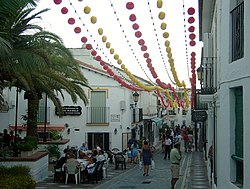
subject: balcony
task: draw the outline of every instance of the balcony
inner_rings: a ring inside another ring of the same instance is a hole
[[[137,123],[143,121],[143,109],[141,108],[135,108],[133,109],[132,110],[132,123]]]
[[[109,125],[110,119],[110,108],[108,107],[87,107],[87,124],[90,125]]]

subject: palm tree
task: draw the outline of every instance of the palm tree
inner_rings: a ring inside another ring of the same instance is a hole
[[[37,128],[37,115],[39,100],[42,93],[46,93],[50,99],[54,102],[55,106],[61,109],[61,103],[58,97],[58,93],[63,97],[63,93],[66,92],[70,95],[73,102],[76,102],[78,97],[86,104],[88,103],[83,87],[89,87],[86,78],[81,74],[80,67],[73,58],[68,49],[66,49],[61,40],[57,35],[49,32],[43,31],[41,27],[31,23],[40,18],[40,14],[48,10],[48,8],[33,14],[36,4],[34,0],[14,0],[8,1],[0,0],[0,64],[0,85],[12,87],[14,86],[26,91],[25,97],[28,99],[28,119],[27,124],[28,126],[27,135],[36,136]]]

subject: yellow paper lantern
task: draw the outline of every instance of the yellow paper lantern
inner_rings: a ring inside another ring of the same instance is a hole
[[[167,53],[171,53],[171,47],[167,47],[166,50]]]
[[[164,38],[168,38],[169,37],[169,33],[168,32],[164,32],[163,35]]]
[[[160,12],[158,18],[159,16],[159,19],[163,20],[165,17],[165,13],[164,12]]]
[[[102,38],[102,42],[106,42],[107,38],[108,37],[104,36]]]
[[[118,60],[119,59],[119,55],[117,54],[115,54],[114,57],[115,60]]]
[[[89,14],[91,10],[91,8],[87,6],[84,7],[84,12],[85,14]]]
[[[125,65],[123,63],[121,66],[122,69],[125,69]]]
[[[168,62],[170,63],[174,63],[174,59],[173,58],[169,58]]]
[[[166,40],[165,42],[165,46],[168,47],[170,46],[170,41]]]
[[[168,53],[167,57],[168,55],[168,58],[172,58],[172,53]]]
[[[163,3],[162,0],[158,0],[157,2],[157,6],[158,8],[162,8]]]
[[[91,23],[94,24],[97,22],[97,18],[94,16],[92,16],[91,19]]]
[[[99,35],[102,35],[103,34],[103,30],[104,29],[100,28],[98,30]]]
[[[123,62],[122,61],[121,59],[118,59],[117,62],[119,65]]]
[[[110,42],[107,42],[106,44],[106,48],[110,48],[111,45]]]
[[[166,29],[167,25],[167,24],[163,22],[161,25],[161,29],[164,30]]]
[[[112,47],[110,50],[110,54],[113,54],[114,53],[114,49]]]

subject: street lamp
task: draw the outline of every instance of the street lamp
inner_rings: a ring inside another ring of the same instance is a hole
[[[139,99],[139,95],[140,96],[138,92],[137,94],[136,90],[133,94],[133,100],[135,104],[130,104],[130,108],[132,108],[136,107],[137,103]]]

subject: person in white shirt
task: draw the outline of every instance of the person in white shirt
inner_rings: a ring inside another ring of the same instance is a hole
[[[167,159],[165,158],[169,159],[170,157],[171,146],[172,142],[170,138],[168,137],[170,136],[166,136],[165,141],[165,152],[164,159]]]
[[[100,161],[106,160],[105,156],[104,155],[104,151],[102,150],[101,149],[98,153],[97,158],[96,156],[97,161],[102,162]]]

